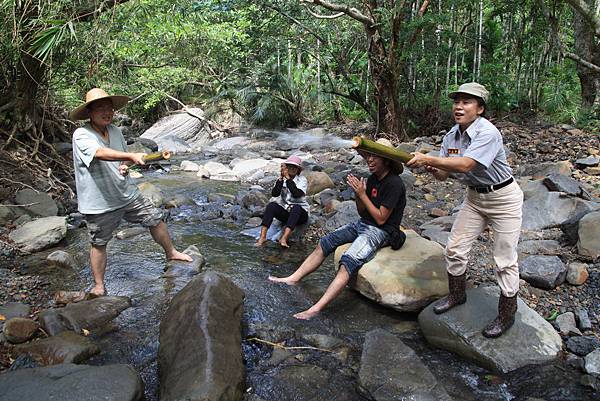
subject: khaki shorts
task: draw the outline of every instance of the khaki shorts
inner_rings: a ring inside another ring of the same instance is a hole
[[[131,223],[139,223],[145,227],[156,227],[164,218],[164,212],[160,209],[154,207],[147,199],[140,195],[127,205],[119,209],[99,214],[85,215],[87,225],[91,244],[99,246],[103,246],[107,244],[112,237],[113,232],[115,231],[123,219]]]

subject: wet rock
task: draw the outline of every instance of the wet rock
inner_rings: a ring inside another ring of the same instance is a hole
[[[526,240],[522,241],[518,244],[518,252],[527,254],[532,255],[561,255],[561,247],[558,241],[554,240]]]
[[[208,143],[211,138],[212,131],[205,119],[200,119],[191,115],[193,114],[204,118],[204,110],[197,108],[186,109],[191,113],[183,112],[167,116],[162,118],[140,136],[141,138],[153,140],[161,149],[167,149],[174,152],[188,152],[199,148]]]
[[[199,166],[199,168],[196,175],[197,175],[197,177],[205,178],[209,179],[210,177],[210,172],[203,166]]]
[[[15,353],[20,354],[26,354],[33,358],[42,366],[54,365],[64,363],[80,363],[99,353],[100,349],[91,339],[77,334],[73,332],[67,331],[54,336],[15,347]]]
[[[68,364],[61,364],[54,366],[20,370],[8,372],[0,375],[0,394],[2,394],[2,401],[22,401],[73,400],[105,400],[138,401],[144,398],[143,383],[138,373],[131,367],[127,365],[117,365],[95,366]]]
[[[540,193],[526,200],[523,205],[523,219],[522,228],[526,230],[537,230],[551,227],[559,225],[580,213],[588,210],[592,210],[594,206],[591,203],[578,198],[563,196],[557,192],[550,192],[546,193]]]
[[[192,172],[198,172],[200,168],[200,167],[197,163],[187,160],[183,160],[180,165],[180,169],[183,171]]]
[[[259,191],[250,191],[238,195],[238,203],[246,209],[250,211],[253,216],[258,216],[263,214],[266,207],[270,199],[263,193]]]
[[[587,268],[587,264],[577,262],[573,262],[568,265],[568,269],[566,279],[567,282],[572,285],[582,285],[588,279],[589,275]]]
[[[127,297],[121,296],[117,297],[109,296],[103,296],[91,300],[70,304],[63,308],[53,308],[40,312],[38,319],[40,324],[45,331],[51,336],[70,330],[79,333],[84,329],[91,330],[100,327],[109,322],[116,317],[124,310],[131,306],[131,300]]]
[[[35,191],[31,189],[27,188],[17,192],[15,195],[16,204],[23,205],[19,207],[30,215],[36,217],[43,217],[56,216],[58,213],[58,208],[56,203],[47,193]]]
[[[366,392],[370,399],[378,401],[413,400],[424,400],[451,401],[452,399],[446,392],[444,388],[411,348],[406,345],[397,337],[381,329],[377,329],[366,333],[359,374],[359,384]]]
[[[345,343],[340,339],[332,336],[320,334],[309,334],[302,336],[303,341],[304,340],[313,346],[318,348],[331,350],[341,346]]]
[[[326,220],[324,228],[329,232],[331,232],[342,226],[360,219],[360,215],[359,215],[354,201],[344,201],[336,205],[336,213],[332,216]]]
[[[60,242],[66,235],[67,230],[66,221],[66,217],[58,216],[39,218],[27,223],[11,232],[10,231],[9,237],[16,245],[26,252],[37,252]]]
[[[4,325],[4,335],[6,339],[11,343],[15,344],[19,344],[27,341],[31,339],[34,335],[38,329],[38,324],[34,321],[30,319],[21,317],[15,317],[6,321]]]
[[[412,312],[418,312],[434,300],[448,293],[448,288],[443,249],[439,244],[426,240],[411,230],[405,230],[406,242],[400,250],[392,250],[390,246],[378,250],[374,258],[363,266],[359,271],[353,287],[363,295],[382,305],[401,311]],[[337,266],[342,255],[351,245],[347,244],[336,248],[334,265]]]
[[[572,312],[567,312],[560,315],[556,318],[556,324],[558,327],[560,333],[564,336],[572,335],[576,335],[581,336],[582,334],[579,330],[576,325],[575,316]]]
[[[516,169],[516,175],[521,176],[530,176],[536,179],[540,179],[545,177],[551,174],[559,174],[567,176],[571,176],[571,163],[567,161],[561,161],[559,162],[545,162],[533,164],[525,164]]]
[[[564,282],[567,274],[567,268],[563,262],[556,256],[539,256],[530,256],[523,260],[519,265],[520,277],[533,286],[544,289],[552,289]]]
[[[205,258],[196,246],[191,245],[182,252],[189,255],[194,259],[190,262],[172,260],[167,262],[163,276],[164,277],[190,277],[199,273],[205,264]]]
[[[228,279],[221,275],[213,272],[208,272],[194,278],[174,297],[160,325],[160,344],[158,355],[161,400],[185,399],[230,400],[241,400],[244,392],[244,370],[241,345],[241,323],[243,299],[244,293]]]
[[[597,376],[600,376],[600,349],[596,349],[590,353],[585,356],[585,371],[589,374]]]
[[[600,237],[600,210],[587,214],[579,221],[578,232],[578,238],[577,247],[579,255],[589,256],[593,258],[596,258],[600,256],[600,241],[598,240]]]
[[[571,352],[579,356],[584,356],[588,354],[597,349],[600,349],[600,339],[593,336],[574,336],[576,337],[571,337],[566,340],[566,348]]]
[[[499,338],[492,339],[484,338],[480,331],[497,315],[497,310],[499,291],[498,287],[480,287],[467,290],[467,303],[456,307],[441,315],[434,314],[432,304],[424,309],[418,316],[419,323],[425,337],[430,344],[458,354],[473,361],[484,368],[505,373],[530,364],[541,364],[554,360],[562,349],[561,338],[551,325],[522,301],[518,298],[518,309],[513,326]]]
[[[144,197],[149,200],[152,205],[157,208],[161,207],[164,203],[164,197],[160,189],[154,185],[148,182],[144,182],[137,185],[138,188]]]
[[[328,188],[335,188],[335,184],[327,174],[327,173],[317,171],[313,172],[304,173],[302,174],[306,176],[308,183],[307,195],[313,195],[318,193]]]
[[[75,269],[77,268],[77,264],[73,256],[66,252],[61,250],[57,250],[49,254],[46,259],[52,263],[58,265],[70,268]]]

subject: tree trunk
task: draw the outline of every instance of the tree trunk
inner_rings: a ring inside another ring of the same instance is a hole
[[[574,30],[576,54],[584,60],[588,60],[596,65],[600,65],[600,43],[595,37],[591,26],[584,18],[582,14],[578,12],[574,12],[573,25]],[[600,74],[578,63],[577,62],[576,67],[581,87],[582,106],[587,109],[595,107],[600,107]],[[593,9],[595,0],[586,0],[590,8]]]

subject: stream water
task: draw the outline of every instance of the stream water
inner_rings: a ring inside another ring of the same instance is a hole
[[[312,246],[296,242],[286,251],[271,243],[261,249],[254,247],[254,239],[240,235],[243,226],[221,220],[194,223],[188,218],[194,207],[172,209],[169,228],[175,244],[181,250],[196,244],[207,260],[204,270],[216,271],[227,276],[246,292],[243,323],[245,341],[243,347],[247,371],[246,376],[247,400],[251,400],[254,394],[267,401],[306,400],[368,400],[358,389],[357,378],[364,335],[372,329],[381,328],[396,334],[415,351],[455,400],[525,400],[528,396],[542,398],[547,401],[593,399],[579,383],[579,374],[559,364],[542,367],[524,368],[503,377],[499,377],[448,352],[431,348],[420,335],[415,314],[403,314],[382,307],[347,289],[317,319],[307,322],[294,319],[292,314],[307,307],[320,296],[334,275],[332,259],[326,260],[323,267],[297,286],[291,287],[269,283],[266,276],[289,274],[299,265]],[[148,232],[125,240],[113,240],[109,245],[109,265],[106,276],[108,294],[129,296],[133,301],[133,307],[123,312],[109,328],[92,334],[103,352],[86,363],[97,365],[117,363],[131,364],[140,374],[145,384],[146,400],[158,400],[157,356],[160,320],[171,298],[185,283],[169,281],[161,277],[165,263],[163,252],[152,240]],[[346,344],[344,355],[312,350],[289,351],[297,365],[313,366],[317,373],[316,382],[299,383],[288,380],[294,368],[282,369],[271,346],[247,338],[261,335],[264,340],[286,339],[286,345],[308,345],[305,339],[314,333],[338,338]],[[165,196],[188,195],[198,204],[206,203],[210,193],[236,194],[241,188],[240,184],[197,179],[193,174],[173,171],[169,174],[154,172],[146,175],[146,179],[161,188]],[[76,273],[46,269],[42,262],[29,264],[31,273],[46,274],[54,290],[76,290],[86,287],[91,281],[87,263],[88,242],[85,228],[69,231],[67,251],[77,257],[81,270]]]

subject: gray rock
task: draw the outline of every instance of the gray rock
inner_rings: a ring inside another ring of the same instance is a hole
[[[435,400],[440,401],[451,401],[452,399],[446,392],[444,388],[411,348],[407,346],[399,339],[393,335],[381,329],[377,329],[367,333],[363,347],[359,377],[359,385],[368,393],[369,399],[380,401],[412,400],[419,401]]]
[[[598,240],[600,237],[600,210],[586,214],[579,222],[578,231],[578,237],[579,239],[577,243],[578,254],[595,258],[600,257],[600,241]]]
[[[571,164],[567,161],[563,161],[559,162],[547,162],[532,164],[525,164],[516,169],[516,176],[531,176],[535,179],[543,178],[551,174],[561,174],[567,176],[571,176]]]
[[[576,319],[578,323],[578,327],[583,331],[591,330],[592,328],[592,324],[587,311],[586,309],[578,308],[575,311],[575,313]]]
[[[49,254],[46,259],[51,262],[51,263],[70,268],[75,269],[77,268],[77,264],[73,256],[66,252],[61,250],[57,250]]]
[[[436,242],[445,247],[447,244],[450,234],[451,233],[447,231],[443,231],[439,229],[425,229],[421,234],[423,237]]]
[[[24,401],[73,400],[102,401],[110,400],[129,401],[135,401],[142,400],[144,396],[143,383],[139,375],[131,366],[124,365],[89,366],[85,365],[61,364],[55,366],[16,370],[0,374],[0,395],[2,401]]]
[[[518,252],[527,254],[532,255],[561,255],[561,247],[558,241],[554,240],[527,240],[525,241],[521,241],[518,245]]]
[[[591,198],[589,194],[581,185],[578,181],[570,177],[565,176],[560,174],[552,174],[547,177],[543,179],[543,182],[550,191],[558,192],[562,192],[572,196],[577,196],[590,201]]]
[[[552,289],[564,282],[567,274],[567,266],[556,256],[529,256],[520,263],[519,266],[520,277],[532,285],[532,286],[544,289]]]
[[[579,356],[584,356],[597,349],[600,349],[600,339],[593,336],[574,336],[576,337],[571,337],[566,340],[566,348],[571,352]]]
[[[585,356],[585,371],[589,374],[596,376],[600,376],[600,349],[596,349],[590,353]]]
[[[27,188],[16,192],[15,197],[16,203],[23,206],[19,206],[30,215],[34,217],[43,217],[56,216],[58,213],[58,208],[56,203],[47,193],[35,191],[31,189]]]
[[[161,400],[187,399],[204,400],[241,400],[244,393],[244,368],[241,344],[241,322],[244,293],[228,279],[212,271],[193,278],[173,299],[160,325],[160,344],[158,355]]]
[[[11,222],[15,215],[14,214],[11,208],[0,204],[0,225],[4,226],[5,225]]]
[[[196,246],[191,245],[182,252],[189,255],[194,259],[190,262],[180,261],[168,261],[165,267],[165,272],[162,277],[190,277],[199,273],[205,264],[205,257],[200,252]]]
[[[564,196],[557,192],[549,192],[547,193],[539,193],[525,201],[523,205],[523,219],[522,228],[526,230],[538,230],[557,226],[584,211],[593,209],[594,207],[592,203],[578,198]]]
[[[448,216],[444,216],[436,218],[423,224],[419,227],[421,231],[430,230],[438,230],[450,232],[456,218],[455,214]]]
[[[62,216],[53,216],[49,217],[40,218],[25,224],[11,232],[8,237],[25,252],[35,252],[57,244],[66,236],[67,229],[66,222],[66,217]]]
[[[51,336],[70,330],[79,333],[84,329],[91,330],[100,327],[115,318],[124,310],[131,306],[131,300],[127,297],[122,296],[116,297],[108,296],[104,296],[90,300],[70,304],[63,308],[54,308],[43,311],[39,314],[38,320],[43,329]]]
[[[575,316],[572,312],[567,312],[560,315],[556,318],[556,324],[559,328],[559,332],[564,336],[571,335],[577,335],[581,336],[583,334],[579,330],[576,325]]]
[[[578,242],[579,236],[578,238],[579,222],[585,215],[593,212],[593,210],[586,209],[579,212],[560,224],[561,231],[564,233],[567,240],[567,245],[574,245]]]
[[[99,353],[100,349],[92,340],[88,338],[69,331],[67,331],[57,335],[14,347],[17,354],[26,354],[38,362],[42,366],[54,365],[64,363],[80,363]]]
[[[441,315],[435,315],[431,304],[418,315],[419,324],[427,341],[434,346],[453,352],[476,363],[484,368],[505,373],[530,364],[541,364],[554,360],[562,349],[562,339],[549,323],[526,305],[522,300],[518,299],[518,310],[515,317],[515,324],[499,338],[493,339],[484,338],[480,331],[497,315],[497,310],[499,291],[497,287],[481,287],[467,290],[467,303],[456,307]]]
[[[336,213],[331,217],[326,220],[324,229],[325,228],[329,233],[344,225],[358,220],[360,217],[356,208],[356,205],[354,201],[345,201],[336,206]]]
[[[35,333],[38,329],[38,324],[34,321],[28,318],[19,317],[16,317],[9,319],[5,322],[3,331],[5,339],[13,344],[19,344],[29,340],[33,337]]]
[[[584,169],[588,167],[593,167],[597,166],[600,162],[600,157],[591,155],[585,158],[577,159],[575,163],[576,168],[580,169]]]
[[[157,143],[159,148],[177,152],[186,152],[200,148],[211,140],[211,128],[204,119],[204,111],[198,108],[189,108],[190,114],[186,112],[167,116],[162,118],[142,134],[140,138],[150,139]],[[191,115],[191,114],[201,117],[200,119]]]

